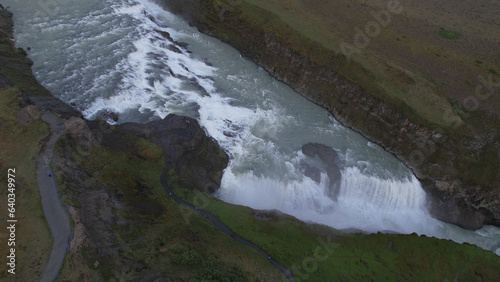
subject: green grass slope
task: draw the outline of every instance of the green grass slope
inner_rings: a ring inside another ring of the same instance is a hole
[[[183,179],[179,177],[171,170],[169,174],[169,183],[175,193],[186,201],[214,214],[236,233],[243,238],[259,246],[286,267],[293,268],[292,274],[301,281],[444,281],[494,281],[500,279],[500,257],[490,252],[469,244],[460,244],[447,240],[442,240],[414,234],[408,235],[386,234],[347,234],[322,225],[307,224],[291,216],[275,211],[258,211],[245,207],[225,203],[210,195],[182,188]]]

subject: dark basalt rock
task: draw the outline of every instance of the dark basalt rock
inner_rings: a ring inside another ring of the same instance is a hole
[[[10,86],[12,86],[12,82],[7,78],[3,76],[0,76],[0,88],[12,87]]]
[[[315,158],[317,157],[324,163],[327,176],[328,176],[328,185],[326,193],[331,199],[336,200],[340,191],[341,177],[341,173],[340,169],[338,165],[339,161],[338,155],[334,149],[328,146],[322,144],[314,143],[308,143],[302,146],[302,153],[307,156],[311,158]],[[304,174],[308,177],[319,183],[321,179],[320,172],[321,174],[321,169],[310,165],[306,163],[303,166]]]
[[[318,156],[326,165],[331,166],[335,165],[337,163],[338,159],[338,155],[334,149],[328,146],[322,144],[314,143],[308,143],[302,146],[302,153],[307,156],[314,158],[316,156]]]
[[[227,166],[229,159],[226,153],[220,149],[216,141],[207,136],[196,120],[190,118],[170,115],[162,120],[154,121],[148,123],[144,125],[133,123],[126,123],[118,126],[118,129],[129,132],[137,136],[146,138],[164,149],[166,153],[167,167],[172,165],[176,172],[185,182],[186,187],[193,189],[204,190],[210,193],[215,192],[220,186],[222,176],[222,172]]]
[[[0,31],[0,35],[4,36],[4,33],[7,33],[5,37],[12,37],[13,23],[11,19],[12,17],[12,13],[11,13],[7,10],[0,4],[0,29],[3,31]]]
[[[172,42],[174,41],[170,34],[171,33],[165,32],[167,31],[156,30],[154,30],[168,40]]]
[[[187,49],[188,45],[188,43],[184,42],[177,42],[176,40],[175,44],[176,42],[176,45],[183,49]]]
[[[72,140],[74,143],[83,148],[88,149],[92,143],[93,139],[92,134],[87,124],[83,119],[75,117],[71,117],[65,121],[66,133]]]
[[[118,114],[110,110],[101,110],[103,111],[99,111],[96,115],[97,118],[100,119],[110,122],[110,121],[115,122],[117,122],[119,118]]]
[[[77,117],[82,118],[83,116],[79,111],[75,109],[58,99],[54,97],[48,96],[30,96],[23,93],[22,97],[25,102],[37,106],[40,110],[52,112],[58,114],[61,118],[66,119],[73,117]]]
[[[166,48],[171,51],[177,53],[182,54],[182,51],[174,45],[171,44],[166,47]]]
[[[485,221],[485,215],[478,210],[474,209],[469,206],[467,206],[465,202],[456,199],[452,199],[445,202],[437,203],[433,205],[432,210],[433,214],[439,216],[446,216],[452,221],[456,222],[456,226],[457,225],[463,228],[474,229],[478,229],[482,227],[481,223]]]

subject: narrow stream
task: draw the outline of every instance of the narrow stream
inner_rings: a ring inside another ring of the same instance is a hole
[[[40,5],[43,1],[24,1],[4,0],[4,6],[10,5],[15,19],[17,46],[25,48],[30,47],[29,56],[34,62],[33,71],[38,80],[57,97],[81,110],[87,119],[102,118],[111,123],[142,122],[162,118],[171,113],[189,116],[198,119],[207,132],[227,151],[231,159],[229,167],[225,171],[221,187],[216,196],[225,201],[261,209],[278,209],[304,221],[321,223],[339,229],[357,229],[369,232],[383,231],[424,234],[461,242],[469,242],[500,254],[500,228],[487,226],[475,232],[461,229],[434,219],[427,213],[425,193],[411,171],[389,153],[338,123],[327,111],[306,100],[286,85],[274,79],[265,71],[238,53],[235,49],[188,26],[186,22],[149,0],[68,0],[52,1],[50,5]],[[315,157],[313,152],[319,152],[328,158]],[[117,114],[118,121],[111,120],[111,112]],[[306,145],[316,142],[327,146]]]

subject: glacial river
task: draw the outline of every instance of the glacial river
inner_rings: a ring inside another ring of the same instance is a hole
[[[325,110],[306,100],[286,85],[274,79],[265,71],[241,55],[233,48],[192,28],[183,20],[149,0],[71,0],[23,1],[5,0],[1,2],[14,13],[16,45],[28,49],[29,57],[34,61],[33,70],[38,80],[57,97],[79,109],[89,119],[107,117],[106,113],[113,112],[118,115],[118,123],[131,121],[144,122],[161,118],[171,113],[193,117],[214,137],[230,156],[230,164],[224,173],[221,187],[216,196],[227,202],[248,206],[258,209],[277,209],[307,222],[315,222],[341,229],[357,229],[369,232],[380,231],[423,234],[463,242],[469,242],[500,254],[500,229],[489,225],[474,232],[441,222],[431,217],[426,206],[426,195],[412,172],[393,156],[353,131],[341,125]],[[303,153],[301,147],[309,143],[320,143],[333,148],[339,157],[334,161],[340,170],[340,179],[329,179],[328,166],[317,157],[313,158]]]

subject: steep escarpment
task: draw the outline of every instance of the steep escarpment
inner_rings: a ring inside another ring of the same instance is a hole
[[[184,16],[202,31],[215,36],[232,45],[269,72],[274,77],[288,84],[305,97],[329,110],[337,120],[361,133],[370,140],[379,144],[402,160],[415,174],[432,200],[431,209],[437,218],[466,228],[475,229],[485,224],[500,225],[500,147],[498,129],[500,122],[498,117],[480,109],[464,114],[455,109],[450,113],[442,112],[439,119],[429,120],[414,107],[382,94],[384,89],[371,85],[364,87],[363,80],[375,80],[376,76],[354,61],[348,61],[344,55],[339,54],[304,36],[286,24],[275,14],[251,4],[252,1],[213,1],[191,0],[188,5],[183,1],[163,1],[171,10]],[[363,74],[367,79],[359,79],[358,73]],[[349,73],[353,75],[347,76],[339,73]]]
[[[220,187],[220,183],[222,176],[222,172],[227,166],[229,159],[225,152],[219,148],[216,141],[206,135],[196,120],[185,117],[170,115],[162,120],[149,122],[147,125],[141,125],[134,123],[126,123],[117,127],[132,133],[136,135],[147,139],[161,147],[166,153],[167,163],[174,168],[178,176],[184,179],[183,186],[211,193],[215,192]]]

